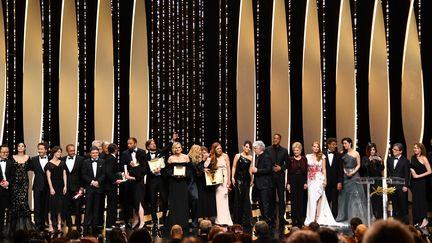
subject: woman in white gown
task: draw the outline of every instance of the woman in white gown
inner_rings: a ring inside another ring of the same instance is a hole
[[[320,144],[317,142],[313,142],[312,147],[313,153],[306,155],[308,168],[307,178],[308,194],[308,198],[306,218],[304,224],[308,225],[312,222],[316,222],[321,225],[338,225],[335,220],[329,207],[325,193],[326,179],[326,175],[325,156],[322,152],[320,148]]]

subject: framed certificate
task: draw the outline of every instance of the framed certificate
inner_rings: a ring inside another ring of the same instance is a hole
[[[155,169],[157,168],[165,168],[165,165],[164,158],[155,158],[155,159],[148,161],[149,166],[151,171],[157,170]]]
[[[174,165],[173,168],[173,176],[178,177],[186,177],[186,166],[184,165]]]
[[[218,169],[214,170],[209,170],[209,171],[205,173],[206,183],[207,186],[222,184],[223,182],[223,174],[221,169]]]

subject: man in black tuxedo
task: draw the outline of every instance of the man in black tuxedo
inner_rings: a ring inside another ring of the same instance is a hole
[[[254,185],[258,191],[259,205],[261,212],[262,217],[270,227],[273,227],[274,220],[273,217],[273,198],[272,194],[274,193],[272,177],[272,173],[273,163],[269,155],[265,151],[265,144],[261,141],[255,141],[253,144],[253,148],[256,155],[255,165],[250,167],[250,171],[254,176]]]
[[[143,162],[145,159],[145,151],[137,147],[137,139],[134,137],[130,137],[127,142],[128,149],[122,152],[120,159],[120,166],[119,170],[123,172],[125,170],[125,166],[129,171],[130,167],[130,164],[133,160],[134,164],[137,160],[141,163],[139,164],[147,165]],[[132,216],[133,206],[131,194],[132,193],[130,184],[128,181],[121,183],[120,189],[120,193],[121,203],[123,210],[123,218],[125,222],[126,227],[130,226],[129,222]]]
[[[11,185],[13,182],[14,177],[14,173],[13,162],[8,159],[9,155],[9,147],[6,145],[1,145],[0,148],[0,242],[4,238],[3,233],[4,222],[6,210],[11,204]],[[5,217],[8,219],[8,216]]]
[[[71,215],[74,214],[75,216],[75,224],[78,230],[82,229],[81,228],[82,214],[82,196],[84,193],[83,185],[81,177],[82,167],[84,159],[83,157],[76,155],[75,145],[69,143],[66,147],[67,156],[63,157],[62,160],[66,165],[67,183],[67,192],[65,196],[63,212],[68,230],[70,230],[72,226],[72,220]]]
[[[156,232],[158,220],[157,216],[158,204],[158,193],[159,195],[160,206],[159,209],[162,213],[162,219],[160,223],[165,223],[166,216],[168,205],[168,184],[166,183],[168,179],[166,173],[165,168],[158,168],[154,171],[151,171],[148,176],[149,193],[150,197],[151,205],[151,212],[153,224],[153,234],[157,233]],[[158,149],[156,143],[154,139],[150,139],[146,141],[145,145],[148,152],[146,155],[146,160],[149,161],[159,158],[163,158],[166,164],[173,142],[178,139],[177,133],[173,133],[171,140],[166,147],[162,149]],[[150,168],[147,169],[150,171]],[[148,164],[145,165],[148,166]]]
[[[87,230],[91,227],[94,234],[97,229],[98,224],[99,220],[99,209],[100,205],[101,195],[103,191],[102,186],[104,182],[105,178],[105,162],[99,158],[99,151],[97,147],[93,146],[90,149],[90,158],[85,160],[82,167],[82,177],[85,188],[86,205],[84,222],[84,226]]]
[[[392,152],[393,156],[388,159],[387,164],[388,177],[399,177],[406,180],[404,185],[394,185],[396,189],[395,193],[390,195],[390,198],[393,204],[393,216],[398,219],[407,224],[408,224],[408,188],[410,184],[410,163],[402,154],[404,146],[400,143],[395,143],[392,147]]]
[[[29,165],[29,170],[34,172],[33,190],[34,200],[34,215],[35,223],[36,227],[40,230],[45,230],[45,223],[47,219],[48,213],[48,194],[49,190],[48,186],[47,179],[45,172],[45,167],[49,160],[47,153],[50,146],[45,142],[40,142],[37,146],[39,155],[31,158]]]
[[[117,190],[118,186],[121,182],[121,178],[119,178],[118,173],[119,172],[118,167],[118,163],[117,156],[118,148],[116,144],[112,143],[107,146],[107,153],[105,156],[105,180],[103,184],[104,196],[106,195],[107,199],[106,227],[107,229],[112,228],[112,226],[116,224],[117,214]]]
[[[342,190],[343,176],[342,163],[341,159],[342,155],[337,151],[337,138],[327,138],[327,149],[324,153],[327,161],[326,166],[326,172],[327,184],[325,190],[326,196],[334,218],[336,218],[338,213],[338,201],[339,191]]]
[[[289,156],[288,155],[288,150],[280,145],[281,135],[277,133],[274,133],[272,141],[272,145],[267,147],[265,150],[266,153],[268,153],[273,163],[273,172],[272,174],[274,186],[276,188],[276,192],[278,197],[279,219],[279,226],[283,226],[289,223],[285,220],[286,204],[285,192],[286,188],[285,171],[287,168]]]

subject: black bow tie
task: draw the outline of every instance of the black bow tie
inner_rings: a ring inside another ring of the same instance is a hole
[[[6,162],[6,160],[0,160],[0,162]]]
[[[47,159],[47,157],[45,156],[40,156],[40,159]]]
[[[151,156],[152,155],[156,154],[156,152],[150,152]]]
[[[92,163],[97,163],[97,160],[92,160]]]
[[[69,160],[73,160],[73,157],[68,156],[70,157],[66,158]]]
[[[328,154],[334,154],[336,152],[332,151],[328,151]]]
[[[134,150],[130,150],[130,153],[136,153],[138,151]]]

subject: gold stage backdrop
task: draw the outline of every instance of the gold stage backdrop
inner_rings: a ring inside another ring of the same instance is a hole
[[[113,33],[113,25],[120,25],[114,21],[112,1],[100,0],[96,3],[95,33],[87,33],[87,42],[94,42],[94,53],[85,54],[93,57],[94,63],[80,64],[78,25],[77,1],[62,0],[60,35],[60,50],[57,64],[59,80],[58,99],[59,113],[50,115],[59,117],[60,145],[78,144],[78,134],[83,128],[79,126],[80,110],[80,99],[79,78],[83,71],[78,65],[86,65],[86,75],[94,74],[93,85],[94,111],[91,115],[94,122],[95,138],[115,142],[115,122],[121,114],[116,112],[117,102],[115,87],[115,62],[127,60],[129,75],[117,80],[120,89],[125,87],[129,93],[129,109],[127,126],[130,134],[138,137],[141,143],[149,137],[150,98],[149,62],[155,61],[149,57],[148,42],[155,43],[153,29],[148,29],[146,12],[157,12],[142,0],[133,0],[131,21],[121,24],[129,23],[130,35],[130,48],[126,59],[124,52],[115,52],[114,35],[121,38],[122,32]],[[285,0],[274,0],[272,4],[270,53],[270,109],[271,119],[266,126],[271,126],[271,132],[280,132],[284,139],[281,143],[286,146],[293,142],[290,137],[292,116],[291,83],[302,82],[302,130],[305,152],[309,152],[312,141],[323,141],[325,128],[323,124],[324,109],[322,55],[319,9],[315,0],[307,0],[303,21],[302,80],[290,80],[290,55],[289,51],[290,31],[287,25],[288,7]],[[42,46],[44,41],[42,37],[41,7],[39,0],[26,0],[24,13],[23,46],[22,86],[23,132],[29,154],[36,154],[35,144],[43,138],[42,124],[44,105],[43,55]],[[376,0],[372,13],[370,49],[360,51],[369,53],[368,98],[370,137],[377,144],[382,156],[386,158],[390,139],[391,113],[388,65],[389,59],[386,43],[385,17],[380,0]],[[237,90],[236,108],[237,112],[235,123],[237,127],[238,148],[247,139],[254,140],[256,135],[256,45],[254,1],[250,0],[239,0],[236,39],[236,78]],[[355,145],[359,133],[357,121],[358,111],[354,41],[352,14],[353,10],[349,0],[341,0],[337,25],[336,80],[336,116],[337,138],[352,137]],[[414,9],[414,1],[411,1],[406,29],[403,54],[401,102],[402,106],[403,134],[409,147],[415,142],[423,140],[425,113],[425,104],[419,36]],[[14,98],[7,98],[8,76],[5,69],[13,61],[6,62],[7,44],[5,36],[18,27],[0,22],[0,77],[0,111],[1,135],[4,141],[13,142],[4,138],[6,105]],[[11,18],[4,15],[16,6],[8,0],[7,11],[1,11],[3,21]],[[79,4],[95,4],[85,1],[78,1]],[[10,133],[14,128],[8,125],[7,129]],[[176,11],[181,9],[181,5],[175,5]],[[174,26],[173,31],[183,26]],[[188,89],[187,85],[177,88]],[[86,15],[88,22],[92,16]],[[191,61],[184,57],[184,62]],[[185,20],[191,16],[184,15]],[[20,82],[16,77],[15,84]]]

